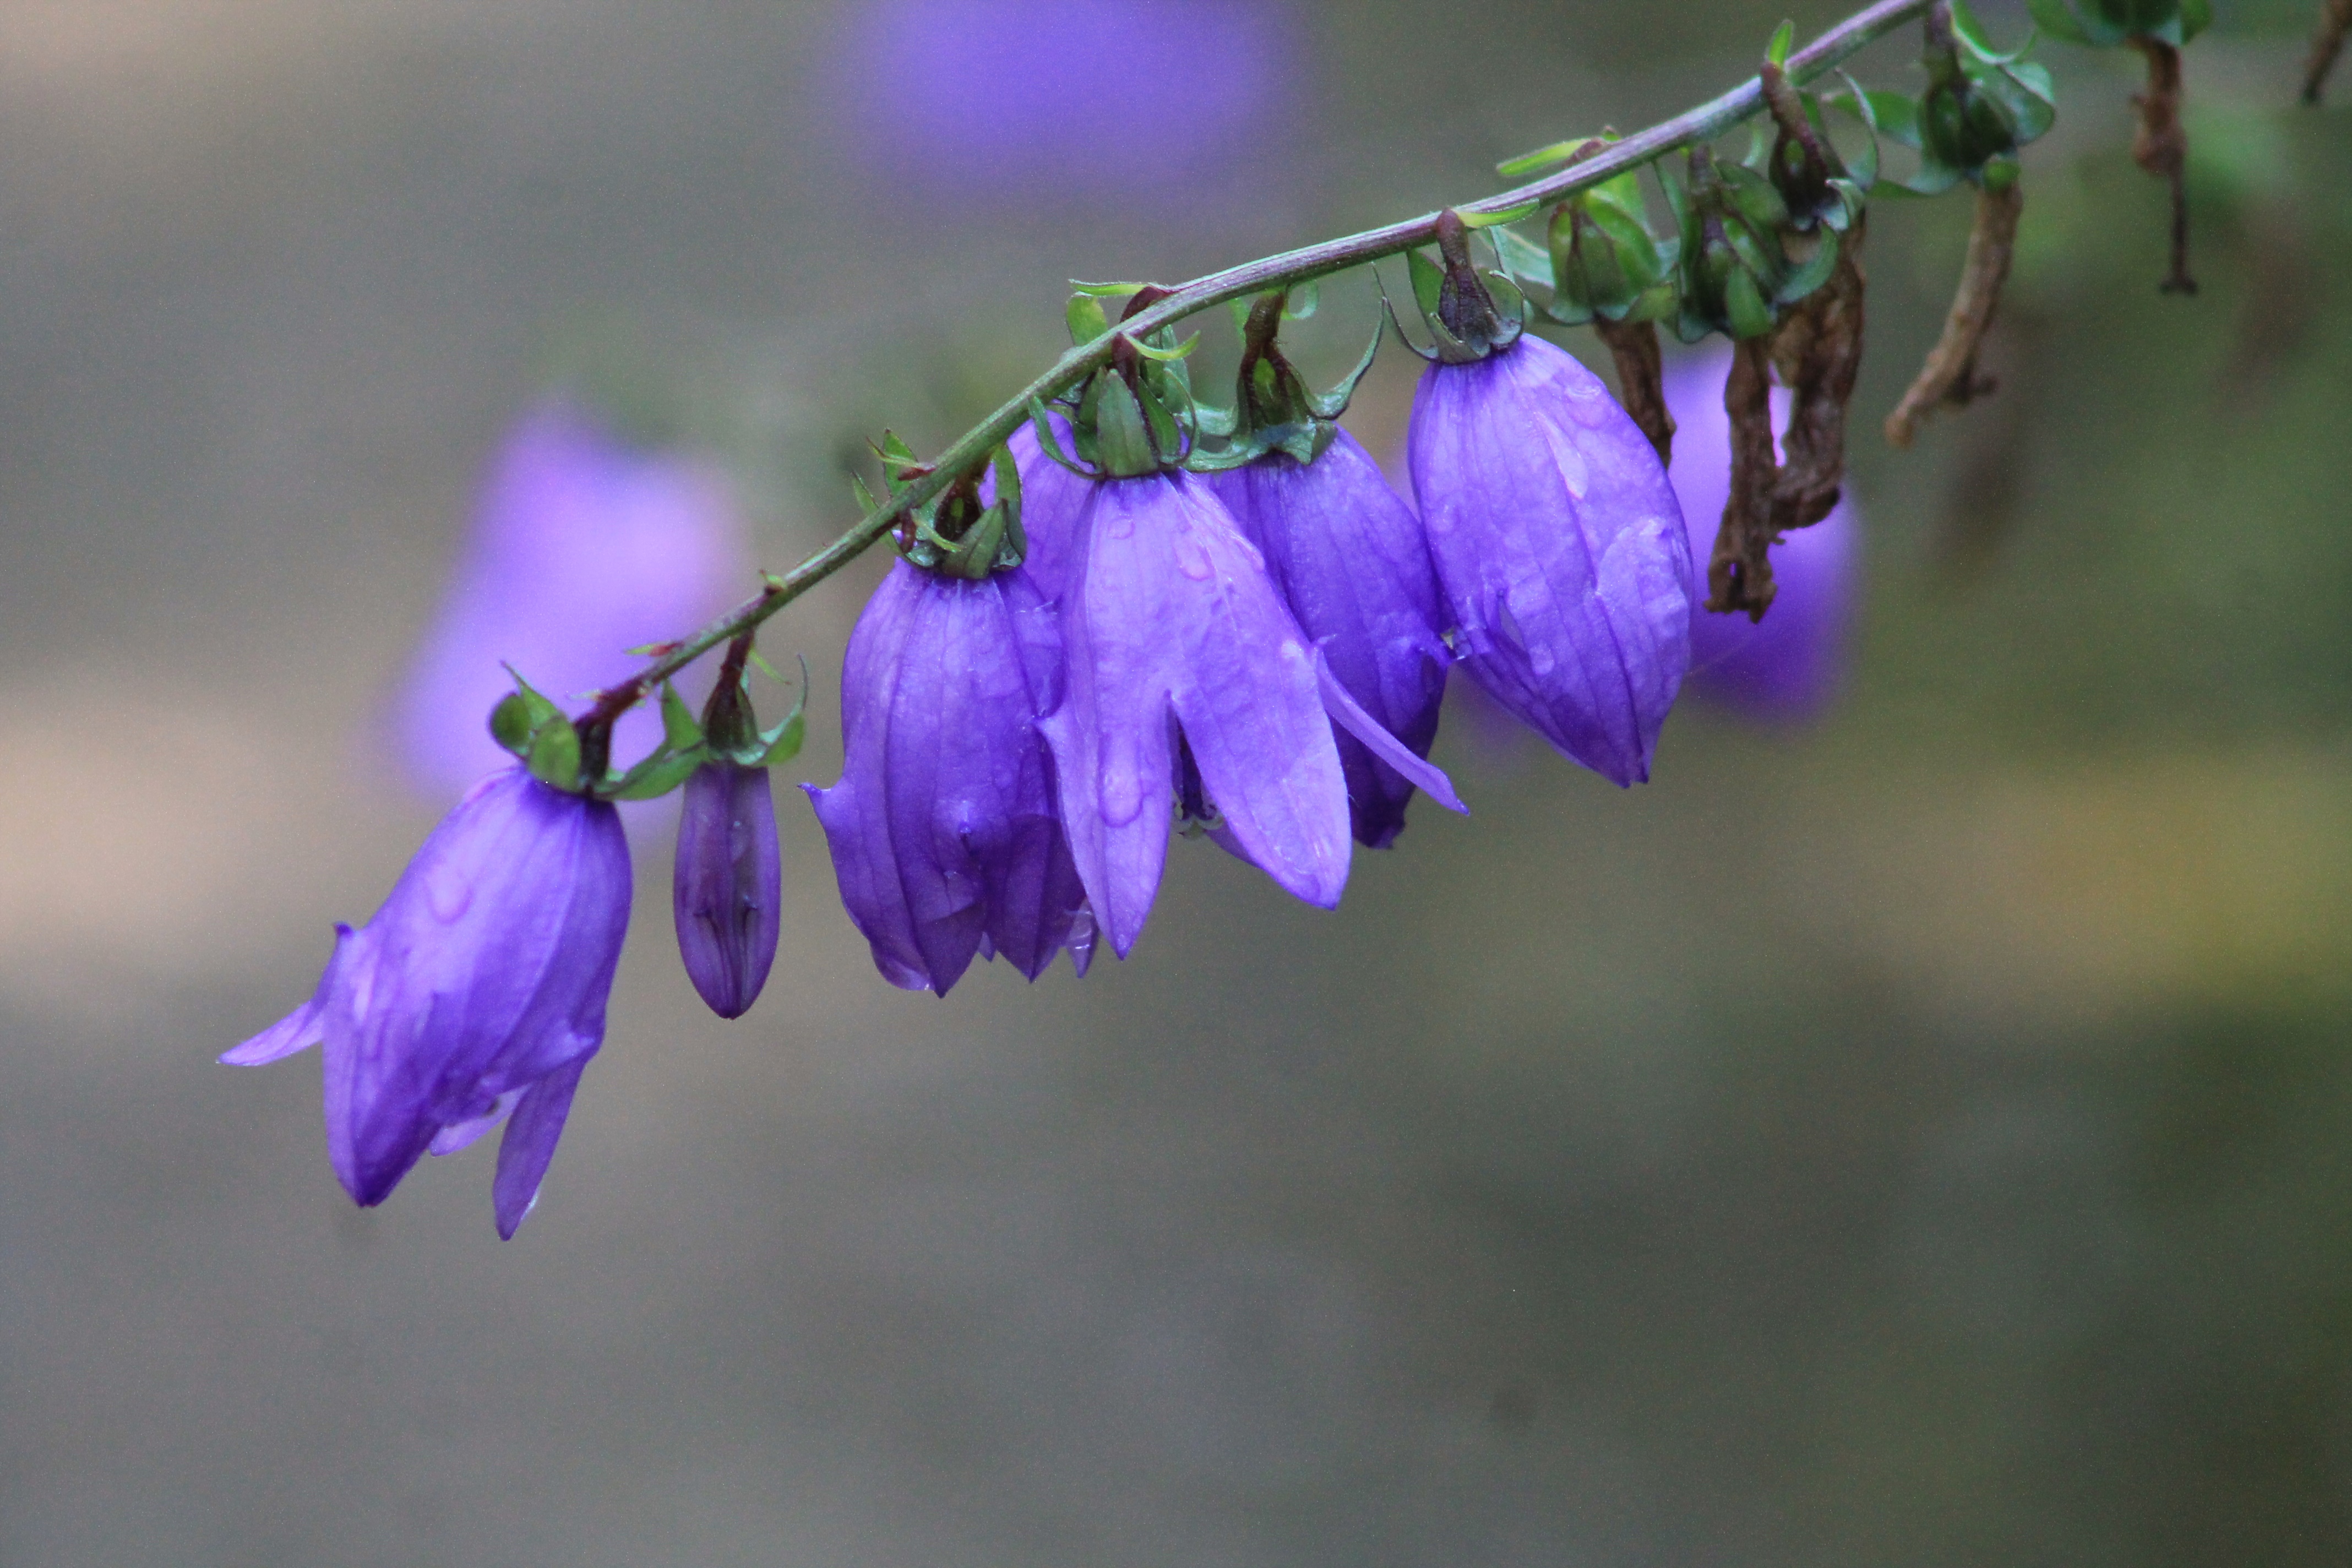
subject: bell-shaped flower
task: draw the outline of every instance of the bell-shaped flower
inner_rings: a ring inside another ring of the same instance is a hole
[[[673,912],[684,967],[698,994],[720,1018],[739,1018],[753,1005],[771,970],[780,937],[781,853],[767,768],[714,760],[697,767],[684,786],[673,879]]]
[[[1821,522],[1787,532],[1770,552],[1776,592],[1769,613],[1759,622],[1739,614],[1713,614],[1693,602],[1690,691],[1756,719],[1801,721],[1816,717],[1830,704],[1840,686],[1857,580],[1862,527],[1849,491]],[[1669,363],[1664,381],[1668,405],[1677,425],[1671,477],[1682,504],[1694,558],[1706,559],[1726,504],[1731,460],[1729,424],[1722,398],[1729,352],[1685,354]],[[1786,428],[1790,395],[1776,387],[1771,395],[1775,432]]]
[[[1080,522],[1080,558],[1060,607],[1068,672],[1067,699],[1043,723],[1057,762],[1069,841],[1094,913],[1121,957],[1133,948],[1155,897],[1170,835],[1180,747],[1189,747],[1206,798],[1236,850],[1296,896],[1326,908],[1337,905],[1349,868],[1349,798],[1330,721],[1345,725],[1383,762],[1452,809],[1462,809],[1444,774],[1392,738],[1349,693],[1276,593],[1262,557],[1205,482],[1180,470],[1097,482]]]
[[[625,837],[612,805],[557,791],[515,768],[481,780],[427,838],[376,914],[357,931],[339,926],[337,946],[311,1000],[220,1059],[235,1065],[261,1065],[322,1043],[325,1121],[330,1160],[346,1189],[362,1206],[380,1204],[425,1152],[451,1153],[506,1121],[492,1190],[499,1234],[510,1237],[535,1201],[583,1071],[604,1040],[606,1005],[627,923],[632,882]]]
[[[1449,653],[1441,636],[1448,621],[1421,525],[1353,436],[1335,427],[1326,448],[1308,464],[1279,450],[1208,479],[1245,536],[1259,551],[1276,589],[1308,639],[1319,647],[1339,684],[1381,728],[1418,757],[1426,757],[1436,735]],[[1356,840],[1370,847],[1386,847],[1402,830],[1414,784],[1343,728],[1334,731]]]
[[[1416,394],[1409,437],[1410,467],[1430,548],[1458,631],[1457,656],[1474,680],[1568,756],[1622,785],[1646,779],[1655,740],[1688,666],[1692,564],[1679,507],[1652,445],[1596,376],[1559,347],[1523,336],[1478,361],[1429,364]]]
[[[832,851],[842,899],[885,977],[899,986],[946,994],[978,953],[1000,954],[1034,980],[1066,944],[1083,973],[1093,929],[1061,826],[1053,758],[1039,730],[1039,718],[1061,700],[1061,639],[1054,612],[1019,568],[975,581],[936,574],[902,561],[895,565],[863,611],[848,644],[843,677],[844,774],[829,790],[806,786]]]
[[[704,623],[740,595],[746,552],[744,525],[725,479],[707,464],[631,447],[574,405],[551,402],[520,419],[493,459],[475,505],[471,527],[438,612],[393,701],[391,728],[400,766],[419,789],[453,795],[508,759],[486,731],[481,717],[510,686],[506,664],[528,669],[552,693],[572,694],[621,680],[637,667],[627,650]],[[616,752],[633,756],[651,748],[661,731],[657,716],[642,708],[622,718],[614,731]]]

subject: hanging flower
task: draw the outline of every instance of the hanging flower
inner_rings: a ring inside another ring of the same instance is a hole
[[[1234,848],[1296,896],[1328,909],[1339,901],[1349,867],[1349,803],[1330,721],[1337,719],[1391,767],[1453,809],[1462,809],[1444,774],[1390,736],[1349,695],[1276,594],[1261,556],[1207,484],[1181,469],[1099,481],[1080,521],[1077,570],[1059,609],[1069,669],[1067,698],[1043,723],[1057,762],[1069,842],[1094,912],[1121,957],[1134,946],[1154,900],[1167,848],[1180,743],[1191,752],[1205,798],[1194,810],[1220,819]]]
[[[1410,432],[1410,466],[1433,557],[1454,616],[1462,666],[1491,696],[1570,757],[1622,785],[1645,780],[1657,735],[1688,665],[1692,568],[1678,504],[1651,444],[1594,375],[1563,351],[1537,338],[1520,337],[1474,360],[1430,363],[1417,390]]]
[[[1277,451],[1209,479],[1249,542],[1258,548],[1276,590],[1305,634],[1322,652],[1339,684],[1380,726],[1416,756],[1426,757],[1436,735],[1449,655],[1441,635],[1447,619],[1422,527],[1354,437],[1334,426],[1328,447],[1308,464]],[[1334,731],[1356,839],[1369,847],[1387,847],[1401,831],[1415,784],[1343,729]]]
[[[1061,638],[1053,612],[1020,569],[975,581],[935,574],[903,561],[894,566],[863,612],[850,639],[843,677],[844,772],[835,786],[807,789],[831,847],[842,898],[885,977],[903,987],[946,994],[979,952],[1001,954],[1033,981],[1066,945],[1082,974],[1091,955],[1092,924],[1060,823],[1054,760],[1039,731],[1039,717],[1061,700]]]
[[[527,668],[552,693],[569,695],[624,679],[637,664],[626,650],[702,623],[739,596],[745,550],[741,520],[723,479],[699,463],[631,448],[577,407],[553,402],[519,420],[493,461],[477,503],[469,534],[433,626],[422,641],[392,705],[399,764],[419,789],[454,795],[506,759],[480,720],[510,684],[505,665]],[[641,710],[620,720],[614,747],[622,755],[639,755],[660,736],[658,717]]]
[[[312,998],[278,1024],[222,1056],[231,1065],[262,1065],[322,1043],[325,1120],[330,1160],[351,1197],[365,1207],[381,1203],[425,1152],[451,1153],[506,1121],[492,1190],[499,1233],[509,1238],[534,1204],[583,1071],[604,1040],[605,1009],[626,927],[632,886],[626,841],[613,805],[551,788],[518,768],[481,780],[425,842],[378,912],[358,931],[339,926],[337,945]]]
[[[1777,590],[1770,612],[1759,623],[1743,615],[1713,613],[1693,605],[1690,689],[1699,697],[1761,720],[1802,721],[1819,716],[1839,689],[1857,578],[1862,528],[1849,492],[1821,522],[1788,532],[1770,551]],[[1680,356],[1667,366],[1665,395],[1678,427],[1672,474],[1695,556],[1708,552],[1728,490],[1731,437],[1721,394],[1731,355],[1720,351]],[[1785,389],[1773,389],[1770,406],[1776,431],[1786,427],[1790,400]]]

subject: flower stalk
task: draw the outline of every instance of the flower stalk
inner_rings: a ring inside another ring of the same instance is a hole
[[[707,652],[756,626],[892,531],[901,517],[932,501],[960,476],[976,469],[1029,418],[1032,406],[1064,395],[1110,363],[1121,341],[1132,343],[1212,306],[1313,280],[1435,242],[1442,214],[1432,214],[1244,263],[1181,284],[1097,337],[1072,348],[943,452],[927,472],[867,510],[853,526],[785,573],[769,575],[762,590],[694,634],[666,646],[632,677],[599,692],[580,723],[606,725]],[[1556,201],[1640,167],[1668,153],[1721,134],[1764,108],[1763,89],[1754,78],[1703,104],[1612,143],[1592,156],[1523,185],[1452,208],[1465,216],[1494,217]],[[1790,56],[1781,68],[1790,82],[1801,84],[1822,75],[1884,35],[1923,16],[1931,0],[1875,0]]]
[[[1921,425],[1943,405],[1963,405],[1995,390],[1995,381],[1978,371],[1979,355],[2011,268],[2022,204],[2022,186],[2014,181],[2001,188],[1979,190],[1961,277],[1940,336],[1917,375],[1885,424],[1885,439],[1897,447],[1910,447]]]

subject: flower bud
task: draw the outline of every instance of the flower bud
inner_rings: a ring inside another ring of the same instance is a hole
[[[682,961],[698,994],[720,1018],[739,1018],[755,1003],[772,966],[778,944],[781,895],[781,856],[767,769],[721,761],[700,765],[685,784],[673,880],[674,916]]]

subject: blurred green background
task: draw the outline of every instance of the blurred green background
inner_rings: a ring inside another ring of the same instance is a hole
[[[844,460],[886,424],[934,446],[1058,349],[1064,278],[1176,277],[1494,189],[1493,161],[1569,133],[1646,123],[1737,80],[1785,9],[1761,0],[1616,5],[1290,4],[1287,133],[1181,191],[1104,181],[1039,201],[910,188],[855,128],[895,89],[834,64],[858,5],[551,0],[11,0],[0,5],[0,1565],[105,1564],[2293,1564],[2352,1556],[2352,110],[2293,108],[2306,5],[2231,3],[2189,56],[2200,298],[2159,299],[2164,195],[2126,157],[2132,62],[2052,46],[2062,121],[2028,156],[2024,253],[1996,352],[2001,393],[1896,456],[1874,432],[1937,326],[1967,223],[1964,201],[1880,208],[1853,481],[1868,516],[1868,598],[1848,700],[1816,730],[1766,732],[1691,708],[1669,723],[1653,785],[1623,794],[1545,754],[1485,749],[1459,721],[1439,744],[1475,816],[1429,811],[1324,915],[1202,845],[1183,845],[1136,957],[1028,987],[995,965],[940,1002],[884,985],[842,913],[806,806],[785,791],[786,951],[761,1008],[731,1026],[701,1011],[670,948],[667,855],[648,852],[608,1037],[531,1224],[501,1247],[488,1220],[488,1147],[420,1169],[382,1210],[353,1210],[323,1160],[314,1067],[236,1074],[210,1059],[308,994],[335,921],[370,911],[436,815],[386,778],[369,723],[431,606],[488,450],[554,371],[735,468],[777,567],[846,523]],[[815,739],[792,777],[834,777],[838,656],[876,560],[795,606],[767,642],[818,670]],[[1415,366],[1391,349],[1351,421],[1377,452],[1396,446]],[[1363,291],[1333,288],[1318,327],[1335,363],[1370,323]],[[1913,82],[1908,35],[1864,57],[1873,82]],[[1148,38],[1073,118],[1115,112],[1121,71],[1154,68]]]

